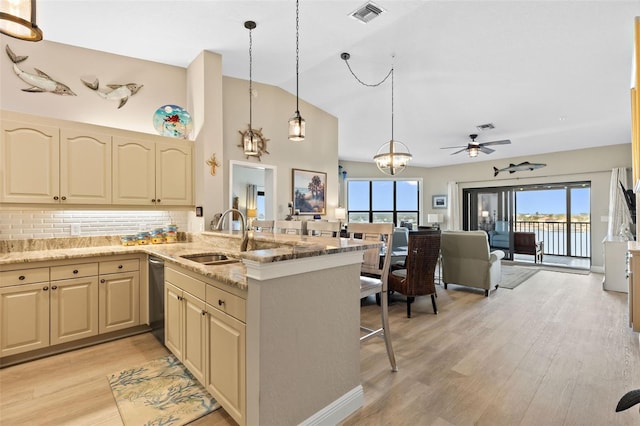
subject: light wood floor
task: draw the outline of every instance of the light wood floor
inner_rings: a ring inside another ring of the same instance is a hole
[[[620,414],[614,411],[618,399],[630,389],[640,388],[640,356],[638,336],[627,327],[626,294],[601,291],[602,276],[541,271],[514,290],[499,289],[487,299],[478,291],[450,285],[448,291],[438,287],[438,316],[433,315],[429,297],[419,298],[413,306],[413,317],[407,320],[404,302],[397,301],[390,306],[392,336],[399,367],[397,374],[390,371],[382,340],[375,339],[361,345],[361,373],[366,405],[345,421],[344,425],[639,425],[640,415],[637,406]],[[166,354],[167,350],[146,334],[0,370],[0,425],[60,425],[121,425],[120,419],[105,375]],[[197,425],[229,425],[234,423],[222,409],[193,423]],[[363,321],[370,322],[378,319],[377,308],[373,302],[362,308]]]

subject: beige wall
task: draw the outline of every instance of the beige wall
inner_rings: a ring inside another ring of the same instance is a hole
[[[591,181],[592,259],[592,264],[596,270],[603,267],[602,249],[600,243],[607,233],[607,223],[602,221],[601,216],[608,216],[609,188],[611,169],[615,167],[624,167],[631,168],[631,144],[622,144],[597,148],[497,160],[476,161],[468,160],[462,165],[432,168],[410,167],[402,173],[401,177],[423,178],[424,184],[423,197],[424,217],[429,213],[443,213],[443,210],[432,210],[431,197],[437,194],[447,194],[447,181],[459,182],[460,191],[465,188],[507,186],[558,182]],[[388,177],[377,170],[374,163],[340,162],[348,174],[348,178],[366,177],[383,178]],[[493,167],[504,168],[510,163],[517,164],[525,161],[548,164],[543,168],[532,171],[517,172],[511,175],[503,172],[496,177],[493,176]],[[447,217],[443,228],[448,228]]]
[[[153,114],[160,107],[168,103],[186,107],[186,69],[123,56],[46,41],[31,43],[0,35],[0,108],[37,115],[156,134],[152,121]],[[35,73],[34,68],[38,68],[54,79],[69,86],[77,96],[62,96],[50,93],[31,93],[21,90],[30,86],[18,78],[13,71],[13,64],[5,52],[6,44],[19,56],[29,56],[17,66],[28,73]],[[99,80],[101,88],[109,84],[120,84],[135,83],[144,85],[136,95],[132,96],[122,108],[118,109],[118,102],[103,99],[81,82],[81,78],[91,80],[96,76]]]
[[[248,80],[222,77],[222,57],[215,53],[201,52],[186,69],[52,42],[28,43],[1,35],[0,70],[0,109],[155,134],[152,121],[153,113],[162,105],[173,104],[185,107],[193,116],[195,204],[204,207],[205,218],[195,218],[192,212],[189,218],[190,231],[199,231],[209,224],[214,214],[229,207],[229,160],[240,160],[261,165],[256,159],[246,159],[238,145],[241,139],[238,131],[247,129],[249,114]],[[331,218],[337,205],[338,119],[300,99],[300,112],[307,122],[307,136],[305,142],[292,142],[287,139],[288,120],[295,110],[295,96],[274,86],[253,83],[257,95],[253,101],[253,128],[261,129],[268,140],[268,154],[263,155],[262,163],[277,167],[276,196],[276,218],[283,219],[287,213],[287,204],[292,198],[291,179],[292,167],[327,173],[327,213]],[[34,66],[70,87],[78,96],[62,96],[49,93],[29,93],[21,90],[29,86],[14,74],[12,62],[3,50],[8,44],[17,56],[29,56],[18,67],[29,73],[35,73]],[[145,85],[118,110],[118,102],[104,100],[82,83],[80,77],[91,79],[98,76],[101,86],[108,84],[136,83]],[[206,162],[214,153],[221,166],[213,177]]]
[[[306,137],[304,142],[293,142],[288,139],[288,120],[295,110],[295,96],[279,88],[269,85],[253,83],[253,88],[257,95],[252,102],[253,106],[252,123],[254,129],[261,129],[264,136],[270,140],[266,143],[269,154],[264,154],[260,160],[253,158],[247,159],[239,145],[241,140],[239,131],[248,129],[249,113],[248,81],[224,76],[223,81],[224,123],[224,167],[228,167],[230,160],[250,162],[258,166],[265,164],[277,167],[277,182],[276,219],[284,219],[288,211],[287,203],[292,200],[292,168],[323,172],[327,172],[327,216],[332,218],[338,202],[338,122],[337,118],[301,100],[300,105],[300,113],[306,121]],[[230,185],[225,181],[225,200],[229,199],[228,189]],[[223,174],[228,180],[228,171]]]

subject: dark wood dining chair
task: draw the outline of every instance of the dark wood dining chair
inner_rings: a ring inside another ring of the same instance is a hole
[[[440,234],[432,233],[428,234],[410,234],[408,245],[408,251],[404,269],[397,269],[390,272],[389,277],[388,288],[390,292],[397,292],[407,297],[407,317],[411,318],[411,305],[417,296],[430,295],[432,302],[434,313],[437,314],[435,278],[435,272],[440,253]]]

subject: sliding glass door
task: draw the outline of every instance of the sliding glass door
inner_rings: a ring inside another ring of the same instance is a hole
[[[530,185],[513,187],[463,189],[463,230],[482,230],[487,232],[491,248],[503,250],[507,259],[514,259],[514,241],[514,233],[535,233],[535,242],[543,242],[543,255],[582,258],[588,262],[591,254],[590,197],[590,182],[574,182],[538,185]]]
[[[464,219],[463,230],[481,230],[487,233],[489,242],[492,248],[504,250],[506,258],[512,259],[513,230],[514,216],[514,193],[513,188],[508,187],[490,188],[468,189],[463,190],[464,201],[463,206],[463,215]]]

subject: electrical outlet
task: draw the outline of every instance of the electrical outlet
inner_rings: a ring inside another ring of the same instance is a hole
[[[77,236],[81,234],[81,225],[79,224],[71,224],[71,232],[70,230],[71,236]]]

